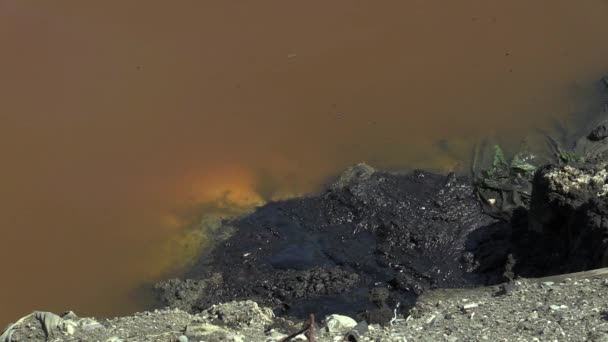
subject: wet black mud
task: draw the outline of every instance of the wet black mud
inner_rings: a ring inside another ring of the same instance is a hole
[[[164,302],[196,311],[218,302],[248,298],[273,307],[280,313],[298,316],[313,312],[320,314],[332,312],[363,313],[373,316],[394,308],[399,301],[404,309],[414,303],[417,296],[428,288],[470,287],[498,283],[507,280],[503,274],[508,249],[501,245],[498,252],[491,241],[508,240],[508,225],[485,214],[477,200],[470,179],[452,174],[445,176],[417,170],[407,174],[393,174],[376,171],[363,163],[350,169],[324,193],[318,196],[270,203],[248,216],[226,224],[235,228],[235,234],[204,257],[185,278],[200,279],[196,284],[176,280],[158,285]],[[387,289],[385,296],[378,296],[376,288]]]

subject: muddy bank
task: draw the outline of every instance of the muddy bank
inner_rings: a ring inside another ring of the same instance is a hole
[[[302,318],[312,313],[323,315],[336,312],[364,319],[369,323],[387,324],[396,309],[400,314],[407,313],[421,294],[430,289],[478,287],[512,282],[517,277],[538,277],[586,270],[606,266],[608,238],[606,195],[608,191],[607,145],[601,124],[570,148],[548,138],[554,155],[545,157],[552,162],[543,167],[517,154],[509,164],[502,155],[480,174],[470,177],[455,174],[439,175],[419,170],[406,173],[387,173],[362,164],[351,167],[320,195],[269,203],[246,217],[224,222],[217,244],[181,279],[174,279],[155,285],[161,304],[196,313],[211,305],[229,301],[250,299],[273,309],[274,314]]]
[[[220,244],[189,273],[186,280],[172,280],[156,285],[164,304],[195,312],[216,303],[234,300],[252,299],[273,308],[276,314],[303,317],[312,312],[323,315],[332,312],[366,316],[367,321],[386,323],[397,303],[401,303],[400,310],[406,310],[414,304],[416,297],[428,289],[473,287],[500,283],[512,279],[513,275],[505,274],[514,251],[512,226],[486,214],[477,201],[474,187],[468,179],[453,175],[441,176],[419,171],[404,175],[377,172],[364,165],[358,165],[350,170],[322,196],[273,203],[242,219],[229,223],[234,230],[232,237]],[[555,270],[548,268],[542,270],[543,275]]]

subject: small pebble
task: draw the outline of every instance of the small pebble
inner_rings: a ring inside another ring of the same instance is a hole
[[[466,304],[462,307],[465,311],[473,309],[478,307],[480,305],[477,303],[468,303],[470,304]]]

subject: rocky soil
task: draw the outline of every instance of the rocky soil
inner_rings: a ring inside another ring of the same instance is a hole
[[[606,277],[607,269],[542,279],[518,279],[511,284],[472,290],[443,290],[431,291],[419,301],[405,324],[398,325],[391,330],[390,341],[399,341],[398,337],[408,341],[608,341],[608,281]]]
[[[498,286],[469,289],[441,289],[431,290],[422,295],[412,310],[405,316],[399,315],[385,326],[359,321],[347,316],[335,315],[317,318],[314,336],[316,342],[367,341],[597,341],[608,341],[608,268],[540,279],[518,279],[511,283]],[[71,312],[60,317],[50,313],[35,313],[24,318],[0,337],[1,342],[34,341],[70,341],[98,341],[103,342],[152,341],[175,342],[197,341],[272,342],[283,341],[289,335],[311,325],[309,321],[286,319],[274,316],[270,308],[264,308],[251,301],[218,304],[197,314],[191,314],[178,309],[166,309],[107,320],[77,317]],[[309,341],[307,332],[295,335],[291,341]]]

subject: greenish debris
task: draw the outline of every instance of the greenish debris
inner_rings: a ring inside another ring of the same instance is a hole
[[[541,158],[532,153],[525,147],[519,152],[508,158],[500,144],[486,142],[476,148],[473,163],[473,173],[477,196],[490,214],[507,218],[515,208],[528,205],[531,193],[531,181],[536,170],[540,165]]]
[[[557,145],[557,156],[562,163],[568,164],[573,163],[580,162],[584,160],[584,157],[579,155],[574,151],[570,151],[564,150],[561,146]]]
[[[472,173],[477,195],[480,201],[491,215],[502,218],[509,219],[514,209],[521,207],[528,207],[532,190],[532,180],[537,169],[543,165],[550,164],[578,164],[596,158],[606,158],[608,154],[608,138],[597,141],[590,140],[587,136],[580,137],[572,147],[568,148],[549,135],[539,131],[528,135],[522,142],[519,152],[509,156],[498,143],[486,140],[476,146],[472,164]]]
[[[493,167],[496,168],[505,168],[508,164],[506,161],[503,150],[501,148],[498,144],[494,144],[494,152]]]
[[[512,172],[524,175],[525,176],[530,176],[534,173],[538,166],[533,164],[533,160],[536,159],[534,155],[528,152],[520,152],[515,155],[512,159],[510,166]]]

